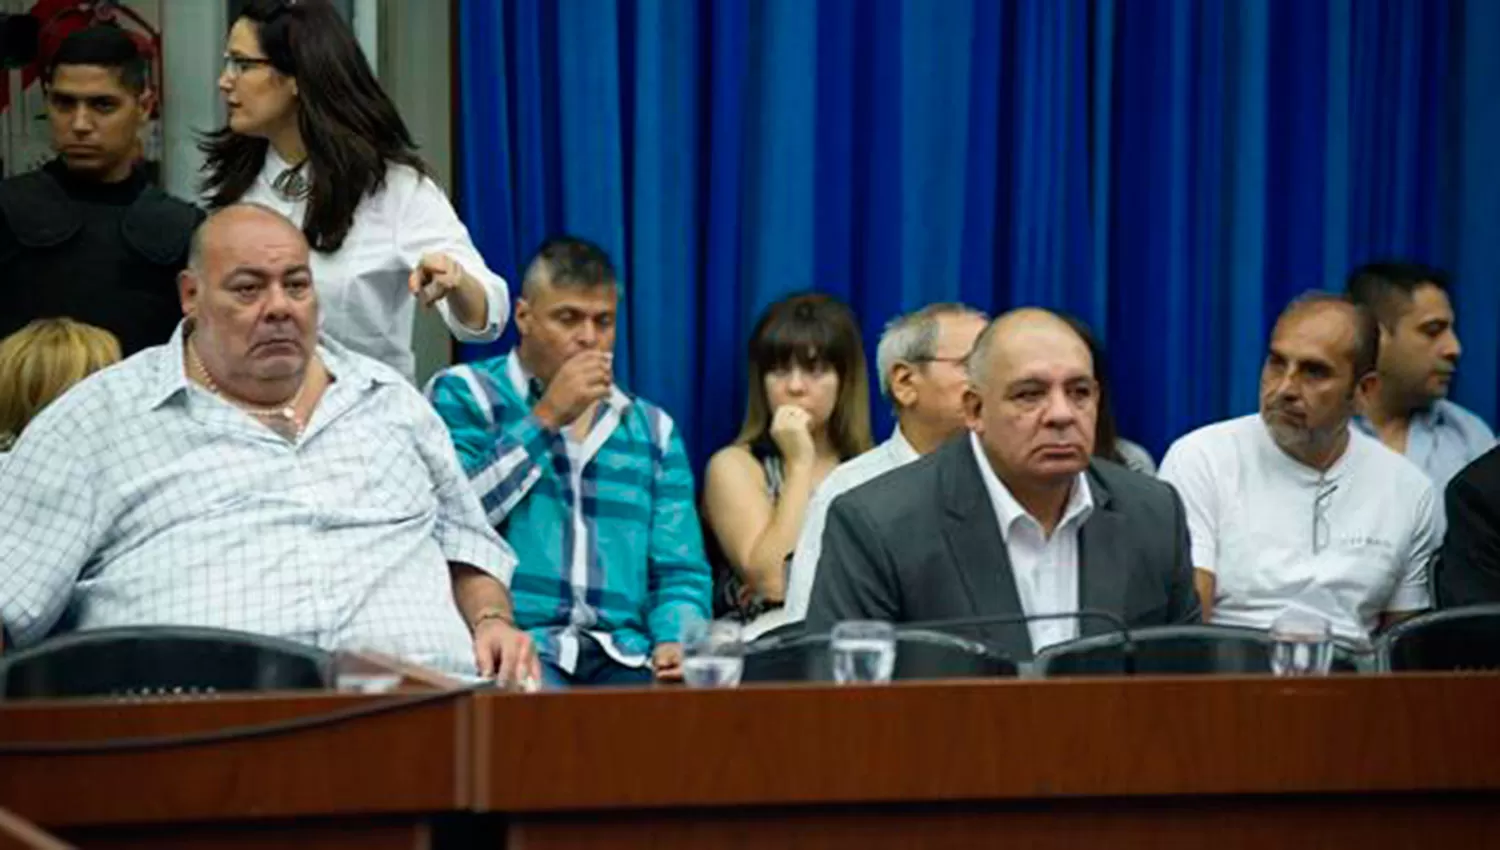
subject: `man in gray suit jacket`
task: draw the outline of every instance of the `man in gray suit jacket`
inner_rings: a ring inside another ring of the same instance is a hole
[[[920,461],[888,473],[839,497],[831,506],[807,620],[808,630],[824,631],[843,619],[875,619],[893,622],[1099,610],[1115,614],[1132,627],[1199,622],[1200,608],[1194,589],[1185,514],[1180,498],[1170,486],[1107,461],[1092,460],[1098,389],[1086,344],[1059,317],[1045,311],[1025,308],[999,317],[981,334],[969,359],[971,386],[965,398],[969,431]],[[1082,618],[983,627],[977,635],[1014,659],[1026,660],[1045,645],[1112,629],[1102,618]]]

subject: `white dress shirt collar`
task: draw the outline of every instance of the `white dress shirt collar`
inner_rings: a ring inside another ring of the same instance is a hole
[[[1050,536],[1044,533],[1042,524],[1022,507],[995,473],[978,437],[970,433],[970,443],[998,523],[1022,613],[1030,615],[1071,613],[1078,611],[1080,604],[1079,536],[1082,525],[1092,513],[1094,502],[1086,474],[1081,470],[1074,481],[1061,519]],[[1076,618],[1031,621],[1027,626],[1034,651],[1078,637],[1078,622]]]
[[[991,503],[996,513],[1002,538],[1009,545],[1012,531],[1018,521],[1028,520],[1040,530],[1044,525],[1020,504],[994,471],[978,437],[971,432],[969,437],[974,456]],[[1075,478],[1062,518],[1054,530],[1053,535],[1081,524],[1092,514],[1094,503],[1086,472],[1080,471]]]
[[[918,459],[919,455],[911,445],[898,424],[894,429],[890,437],[880,446],[880,450],[886,453],[892,469],[901,466]]]
[[[280,156],[273,146],[267,145],[262,169],[256,179],[270,189],[281,195],[280,191],[275,188],[276,182],[281,175],[295,167]],[[300,169],[303,180],[310,183],[311,177],[311,163],[304,160]],[[296,201],[302,198],[281,196],[289,201]]]
[[[358,389],[374,384],[398,383],[404,381],[401,375],[378,361],[359,355],[321,333],[317,342],[317,352],[329,374],[338,382]],[[155,374],[151,382],[152,391],[142,396],[146,409],[158,408],[179,392],[184,391],[191,385],[184,364],[185,346],[191,331],[191,320],[184,318],[163,348],[170,356],[160,357],[154,364]]]

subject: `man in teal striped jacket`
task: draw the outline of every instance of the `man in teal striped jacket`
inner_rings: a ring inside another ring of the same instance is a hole
[[[710,616],[711,581],[694,502],[693,478],[681,440],[666,412],[615,387],[611,367],[618,293],[614,269],[605,251],[584,240],[562,236],[546,241],[527,269],[514,317],[521,341],[509,355],[446,369],[429,383],[428,396],[451,431],[460,459],[493,525],[515,549],[520,561],[509,581],[517,623],[534,636],[548,685],[627,684],[679,678],[683,624]]]

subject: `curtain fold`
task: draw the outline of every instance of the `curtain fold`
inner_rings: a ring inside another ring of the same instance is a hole
[[[758,312],[785,293],[814,287],[846,298],[859,313],[873,370],[874,343],[889,317],[933,301],[959,299],[995,312],[1030,303],[1078,314],[1108,342],[1121,429],[1156,452],[1196,425],[1254,409],[1265,338],[1278,309],[1300,290],[1338,286],[1353,263],[1399,255],[1453,268],[1465,351],[1455,397],[1493,422],[1500,393],[1500,239],[1500,166],[1500,4],[1466,0],[944,0],[460,0],[460,208],[486,257],[519,288],[520,265],[546,234],[566,230],[601,243],[621,266],[626,326],[616,363],[623,384],[669,410],[698,464],[733,436],[744,407],[745,339]],[[887,405],[873,401],[878,428],[890,427]]]

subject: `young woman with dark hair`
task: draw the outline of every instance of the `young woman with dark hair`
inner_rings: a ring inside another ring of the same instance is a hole
[[[850,308],[829,295],[809,293],[794,295],[772,304],[757,322],[750,339],[747,412],[739,436],[711,458],[705,475],[704,514],[720,556],[715,566],[715,608],[720,613],[735,613],[747,620],[784,601],[787,562],[799,535],[810,495],[836,465],[872,448],[867,370],[858,324]]]
[[[510,303],[504,280],[489,270],[441,189],[431,180],[402,119],[372,73],[351,30],[327,0],[249,0],[229,31],[224,68],[218,82],[228,108],[228,125],[204,137],[206,201],[212,209],[247,200],[270,206],[300,225],[314,251],[311,270],[324,308],[324,332],[338,343],[387,363],[411,379],[415,373],[411,344],[414,301],[436,306],[453,334],[462,341],[491,341],[500,335]]]

